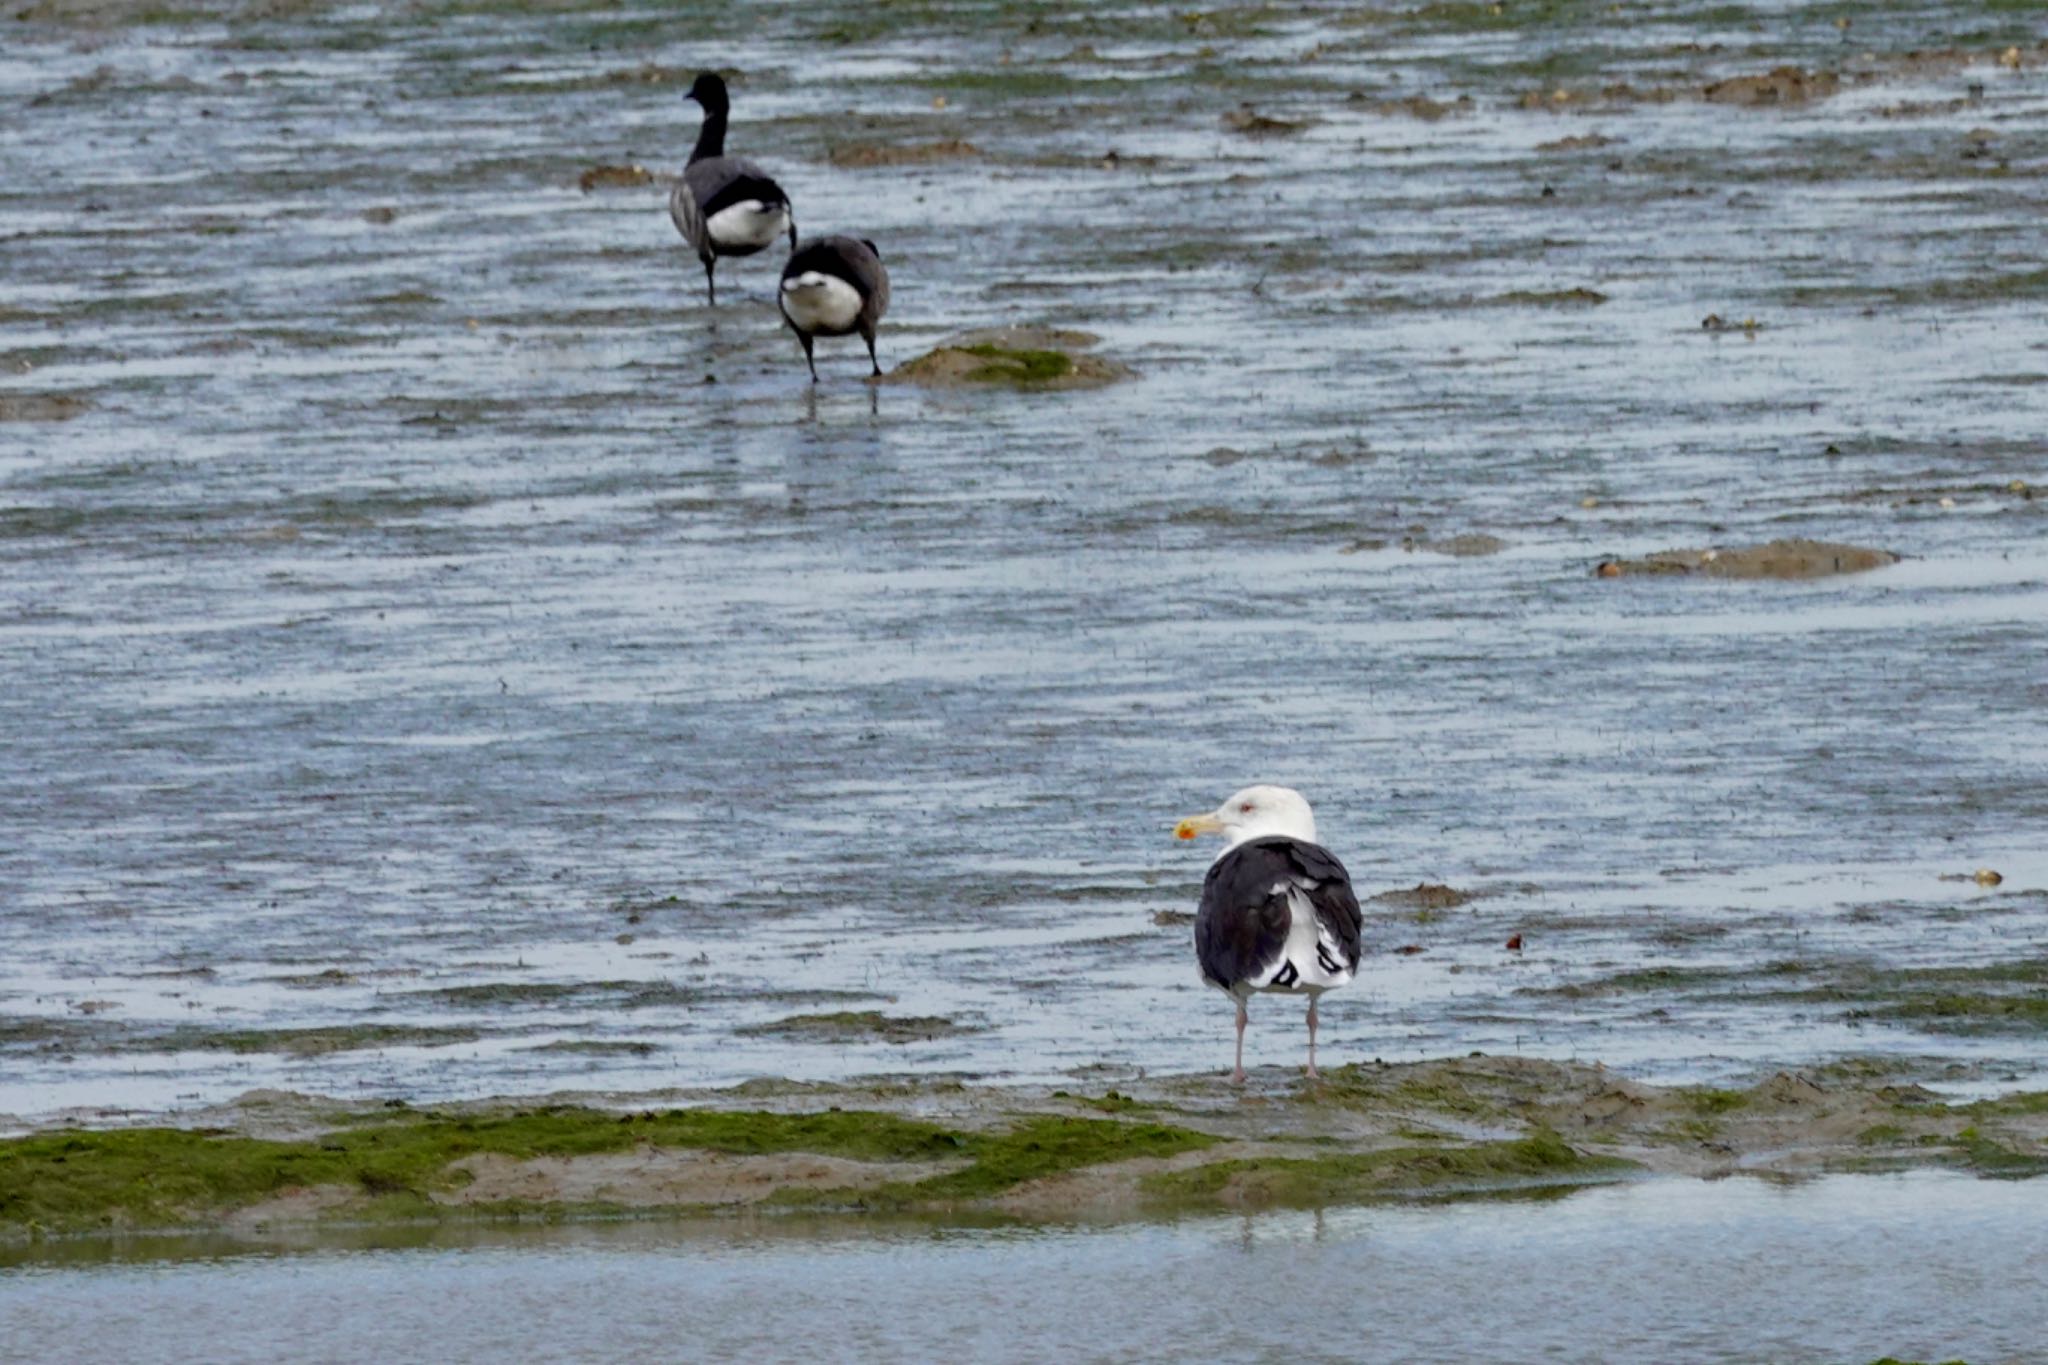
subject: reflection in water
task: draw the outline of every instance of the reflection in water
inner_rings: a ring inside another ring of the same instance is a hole
[[[1750,1361],[1760,1359],[2024,1359],[2037,1350],[2048,1277],[2048,1182],[2003,1183],[1932,1174],[1902,1177],[1835,1177],[1795,1184],[1658,1182],[1581,1191],[1566,1199],[1213,1217],[1111,1228],[941,1230],[855,1221],[778,1230],[781,1219],[511,1230],[416,1250],[357,1250],[10,1274],[10,1349],[24,1358],[274,1359],[301,1355],[310,1341],[332,1356],[450,1359],[672,1356],[790,1360],[825,1357],[1026,1359],[1245,1358],[1318,1354],[1288,1337],[1311,1323],[1321,1350],[1339,1358]]]

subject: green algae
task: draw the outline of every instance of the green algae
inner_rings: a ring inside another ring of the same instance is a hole
[[[906,1208],[987,1198],[1023,1182],[1105,1162],[1172,1155],[1207,1147],[1217,1138],[1164,1124],[1037,1116],[996,1131],[957,1130],[877,1112],[835,1110],[812,1114],[693,1110],[624,1114],[561,1106],[485,1117],[386,1109],[355,1116],[360,1121],[316,1138],[280,1141],[207,1131],[156,1128],[48,1133],[0,1143],[0,1239],[49,1233],[185,1227],[304,1188],[337,1186],[349,1193],[348,1216],[400,1220],[458,1216],[434,1201],[435,1194],[458,1189],[472,1178],[453,1164],[481,1153],[520,1159],[587,1156],[646,1147],[690,1148],[736,1155],[802,1152],[869,1162],[966,1161],[964,1167],[919,1181],[892,1184],[857,1198],[831,1191],[789,1191],[775,1202]],[[528,1210],[488,1204],[477,1213],[590,1212],[580,1206],[535,1206]]]
[[[1314,1207],[1444,1191],[1497,1187],[1505,1183],[1570,1184],[1617,1177],[1636,1166],[1619,1158],[1589,1156],[1576,1151],[1554,1133],[1540,1129],[1523,1139],[1458,1147],[1408,1147],[1306,1158],[1250,1158],[1214,1162],[1184,1171],[1158,1173],[1145,1177],[1140,1186],[1147,1197],[1160,1202],[1220,1202],[1239,1207]]]
[[[319,1056],[337,1052],[401,1046],[439,1047],[477,1041],[482,1035],[474,1028],[365,1023],[290,1029],[258,1030],[217,1030],[194,1027],[182,1027],[134,1041],[134,1048],[152,1051],[198,1050],[243,1053],[277,1053],[300,1057]]]
[[[1724,1131],[1724,1126],[1720,1121],[1710,1118],[1697,1117],[1679,1120],[1648,1135],[1653,1139],[1677,1144],[1706,1143],[1718,1140]]]
[[[1958,1111],[1975,1117],[1996,1116],[2018,1116],[2048,1114],[2048,1091],[2017,1093],[1996,1098],[1977,1101],[1958,1107]]]
[[[1974,1126],[1963,1128],[1951,1142],[1951,1146],[1966,1167],[1979,1175],[1997,1178],[2026,1178],[2048,1174],[2048,1155],[2019,1151],[1987,1136]]]
[[[1382,1107],[1423,1110],[1475,1121],[1506,1119],[1512,1110],[1539,1098],[1541,1084],[1528,1077],[1498,1074],[1494,1071],[1447,1066],[1420,1075],[1406,1068],[1383,1072],[1366,1064],[1354,1063],[1325,1071],[1317,1096],[1325,1101],[1350,1108],[1378,1109]]]
[[[1045,382],[1067,376],[1073,369],[1072,357],[1061,351],[1036,349],[1009,349],[990,344],[961,347],[968,354],[985,359],[987,363],[968,372],[964,378],[972,382],[1029,384]]]
[[[1980,993],[1945,993],[1909,998],[1871,1013],[1879,1019],[1912,1021],[1932,1030],[1950,1033],[2006,1033],[2048,1029],[2048,999],[2037,995],[2021,996]]]
[[[489,982],[408,992],[414,997],[463,1008],[562,1005],[586,1005],[618,1010],[666,1007],[688,1007],[702,1001],[705,991],[664,981],[607,980],[586,982]]]
[[[429,1195],[464,1183],[449,1163],[483,1152],[519,1158],[586,1155],[648,1145],[688,1146],[735,1153],[804,1150],[871,1160],[923,1159],[957,1150],[957,1142],[938,1128],[873,1114],[780,1115],[681,1111],[665,1114],[623,1115],[566,1108],[477,1119],[424,1115],[300,1141],[280,1141],[187,1130],[147,1129],[48,1134],[0,1143],[0,1225],[82,1228],[114,1225],[175,1226],[211,1211],[247,1206],[294,1188],[338,1184],[371,1196],[408,1195],[410,1212],[427,1212]]]
[[[1608,295],[1592,289],[1580,286],[1565,289],[1544,291],[1516,290],[1507,292],[1482,301],[1484,306],[1569,308],[1598,306],[1608,301]]]
[[[76,1045],[90,1037],[93,1031],[83,1024],[69,1020],[27,1017],[23,1018],[0,1018],[0,1047],[29,1046]]]
[[[1075,353],[1095,344],[1100,339],[1091,333],[1043,326],[1021,326],[966,332],[892,371],[890,379],[941,387],[1010,387],[1031,392],[1096,387],[1133,377],[1133,371],[1115,361],[1099,356]]]

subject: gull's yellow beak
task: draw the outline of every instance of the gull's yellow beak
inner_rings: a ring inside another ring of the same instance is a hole
[[[1178,822],[1174,829],[1175,837],[1182,840],[1192,840],[1200,834],[1220,834],[1223,830],[1223,825],[1212,812],[1184,818]]]

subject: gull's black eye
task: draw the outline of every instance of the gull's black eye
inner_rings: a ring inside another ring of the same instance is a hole
[[[1245,802],[1240,807],[1241,813],[1249,813],[1253,811],[1254,805],[1250,802]]]

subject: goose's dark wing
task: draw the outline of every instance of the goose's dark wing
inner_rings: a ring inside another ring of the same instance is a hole
[[[707,219],[732,205],[750,200],[758,200],[771,205],[788,205],[787,197],[776,182],[756,164],[743,158],[721,156],[692,163],[684,170],[683,181],[701,216]]]

